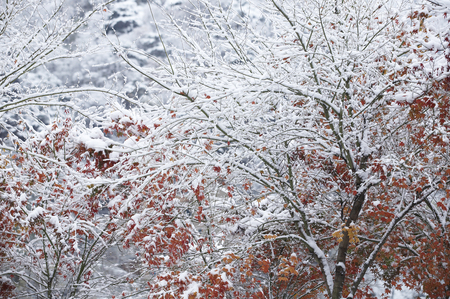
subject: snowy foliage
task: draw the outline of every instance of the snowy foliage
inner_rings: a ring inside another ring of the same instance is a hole
[[[407,286],[437,298],[448,295],[450,284],[444,270],[450,261],[449,215],[450,59],[448,4],[443,3],[402,4],[380,1],[303,1],[219,2],[206,0],[187,3],[121,1],[100,11],[111,15],[102,28],[111,57],[120,58],[125,68],[110,78],[114,81],[122,71],[132,80],[106,86],[35,87],[4,75],[3,111],[10,114],[26,104],[28,115],[35,116],[34,105],[64,106],[67,113],[39,130],[29,126],[27,138],[13,134],[3,142],[0,168],[1,242],[1,282],[6,291],[45,298],[62,297],[122,296],[160,298],[318,298],[370,298],[372,279],[385,282],[386,288]],[[104,107],[88,108],[72,96],[67,103],[45,95],[82,93],[88,99],[94,98],[92,91],[102,95]],[[119,248],[130,256],[128,265],[103,264]],[[19,68],[6,50],[4,74]],[[154,20],[150,34],[140,31],[143,15]],[[26,60],[44,65],[53,55],[34,60],[32,55]],[[62,30],[72,33],[77,27],[69,22]],[[12,132],[12,125],[2,119],[3,128]],[[49,47],[61,47],[64,37],[57,44],[43,43]],[[126,33],[138,39],[135,43],[123,37]],[[85,19],[74,17],[74,25]],[[148,46],[159,40],[158,48]]]

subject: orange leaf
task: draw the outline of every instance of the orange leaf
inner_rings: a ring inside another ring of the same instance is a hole
[[[445,205],[441,202],[437,202],[437,206],[446,211],[447,209]]]

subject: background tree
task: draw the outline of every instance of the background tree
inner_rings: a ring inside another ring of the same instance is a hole
[[[69,40],[85,26],[94,14],[102,10],[108,2],[93,2],[91,7],[72,6],[64,1],[28,1],[14,0],[3,2],[0,7],[1,26],[0,30],[2,63],[0,67],[0,84],[2,123],[2,139],[9,133],[19,134],[18,122],[27,120],[37,128],[41,123],[49,124],[50,120],[47,114],[42,112],[43,107],[61,107],[79,111],[86,107],[79,102],[79,98],[69,96],[70,91],[65,84],[49,72],[37,72],[52,66],[55,61],[64,60],[68,61],[73,58],[79,58],[94,51],[87,45],[72,45]],[[19,116],[18,112],[22,108],[22,114],[30,114]],[[67,95],[66,100],[61,100],[62,95]]]

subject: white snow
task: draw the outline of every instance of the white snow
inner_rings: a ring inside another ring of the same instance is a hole
[[[346,268],[343,262],[340,262],[336,264],[336,267],[342,267],[340,268],[344,269],[344,272]]]
[[[94,149],[96,151],[101,151],[107,148],[109,144],[107,143],[103,133],[99,128],[93,128],[88,132],[79,136],[78,135],[77,142],[82,143],[88,148]]]
[[[48,221],[50,223],[53,225],[58,233],[62,233],[64,232],[59,221],[59,218],[56,216],[51,216]]]
[[[182,298],[187,299],[189,299],[189,295],[192,294],[197,293],[198,295],[200,283],[198,282],[192,282],[183,293],[182,296]]]
[[[41,207],[36,207],[33,211],[29,212],[27,218],[26,217],[26,222],[28,222],[28,223],[33,221],[37,218],[44,215],[45,210]]]

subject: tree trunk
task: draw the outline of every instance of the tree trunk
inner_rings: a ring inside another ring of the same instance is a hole
[[[338,253],[336,263],[336,268],[334,281],[332,295],[331,299],[341,299],[346,274],[345,271],[345,266],[346,256],[350,242],[349,237],[347,231],[343,231],[343,236],[342,240],[339,244]],[[346,226],[349,227],[352,222],[355,223],[362,209],[365,199],[366,189],[362,192],[357,194],[354,201],[350,215],[346,222]],[[357,187],[358,187],[362,184],[356,183]]]

